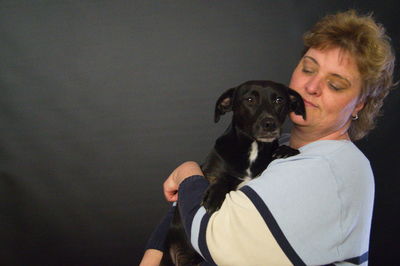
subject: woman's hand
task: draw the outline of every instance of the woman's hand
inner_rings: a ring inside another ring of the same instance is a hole
[[[163,252],[153,249],[150,249],[146,250],[141,262],[139,266],[159,266],[163,255]]]
[[[200,167],[197,163],[192,161],[189,161],[182,164],[175,169],[166,180],[163,185],[164,194],[167,201],[172,202],[174,202],[178,200],[178,188],[182,181],[188,177],[195,175],[203,175],[203,174]]]

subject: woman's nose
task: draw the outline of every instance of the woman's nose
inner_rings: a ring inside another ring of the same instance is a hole
[[[322,92],[322,85],[321,87],[322,82],[321,78],[320,78],[317,76],[312,76],[305,85],[305,88],[306,92],[312,95],[316,96],[320,96]]]

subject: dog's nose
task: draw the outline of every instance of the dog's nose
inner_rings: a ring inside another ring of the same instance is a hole
[[[261,124],[264,130],[271,131],[273,131],[277,129],[276,123],[274,119],[270,118],[266,118],[262,120]]]

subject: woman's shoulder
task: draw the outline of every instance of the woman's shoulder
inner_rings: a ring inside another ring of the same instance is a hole
[[[321,158],[329,159],[336,156],[342,156],[344,155],[359,159],[368,162],[368,160],[366,157],[358,148],[354,143],[348,140],[319,140],[305,145],[299,149],[300,153],[297,157],[291,158],[293,157],[286,158],[287,161],[310,158]],[[279,145],[289,145],[291,135],[288,133],[283,133],[279,140]]]
[[[283,159],[277,159],[270,163],[270,164],[255,183],[264,183],[268,184],[276,182],[278,184],[295,184],[300,187],[303,185],[307,186],[311,185],[315,186],[318,184],[322,187],[329,187],[333,184],[335,187],[352,186],[373,186],[373,173],[369,161],[361,151],[350,141],[326,141],[325,140],[311,143],[300,148],[300,154]]]
[[[320,163],[311,163],[308,167],[315,168],[328,167],[333,176],[338,179],[339,182],[347,182],[346,177],[348,178],[352,177],[353,181],[366,181],[370,177],[372,177],[372,172],[369,160],[367,158],[358,148],[353,142],[346,140],[325,140],[321,141],[317,141],[300,148],[300,154],[304,159],[311,158]]]
[[[268,168],[282,167],[289,169],[298,167],[319,168],[329,168],[330,170],[334,170],[338,167],[351,169],[365,167],[370,168],[370,164],[367,158],[357,147],[353,142],[346,140],[323,140],[319,141],[313,142],[304,146],[299,149],[300,153],[298,155],[282,159],[273,160]]]
[[[346,154],[356,157],[360,157],[366,159],[367,159],[361,151],[357,147],[354,143],[348,140],[320,140],[308,144],[304,146],[299,149],[300,153],[304,155],[327,156],[335,156],[339,154],[341,155]]]

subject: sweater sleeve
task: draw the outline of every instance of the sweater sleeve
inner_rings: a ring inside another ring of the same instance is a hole
[[[175,207],[175,203],[168,211],[158,225],[154,230],[150,236],[145,247],[145,250],[150,249],[154,249],[159,250],[163,252],[165,251],[165,248],[164,243],[173,217],[176,206]]]
[[[193,214],[199,209],[202,198],[204,193],[207,188],[209,183],[204,177],[200,176],[193,176],[184,180],[180,186],[179,193],[179,208],[186,233],[190,233],[189,229],[193,218]],[[156,249],[164,252],[165,248],[164,243],[174,215],[176,204],[174,203],[172,207],[171,207],[155,229],[150,236],[144,249]]]
[[[179,192],[178,203],[179,209],[186,233],[190,239],[191,233],[191,225],[193,221],[195,215],[200,208],[205,209],[200,205],[203,198],[203,196],[209,185],[209,182],[202,176],[195,175],[185,179],[181,184],[179,188]]]

